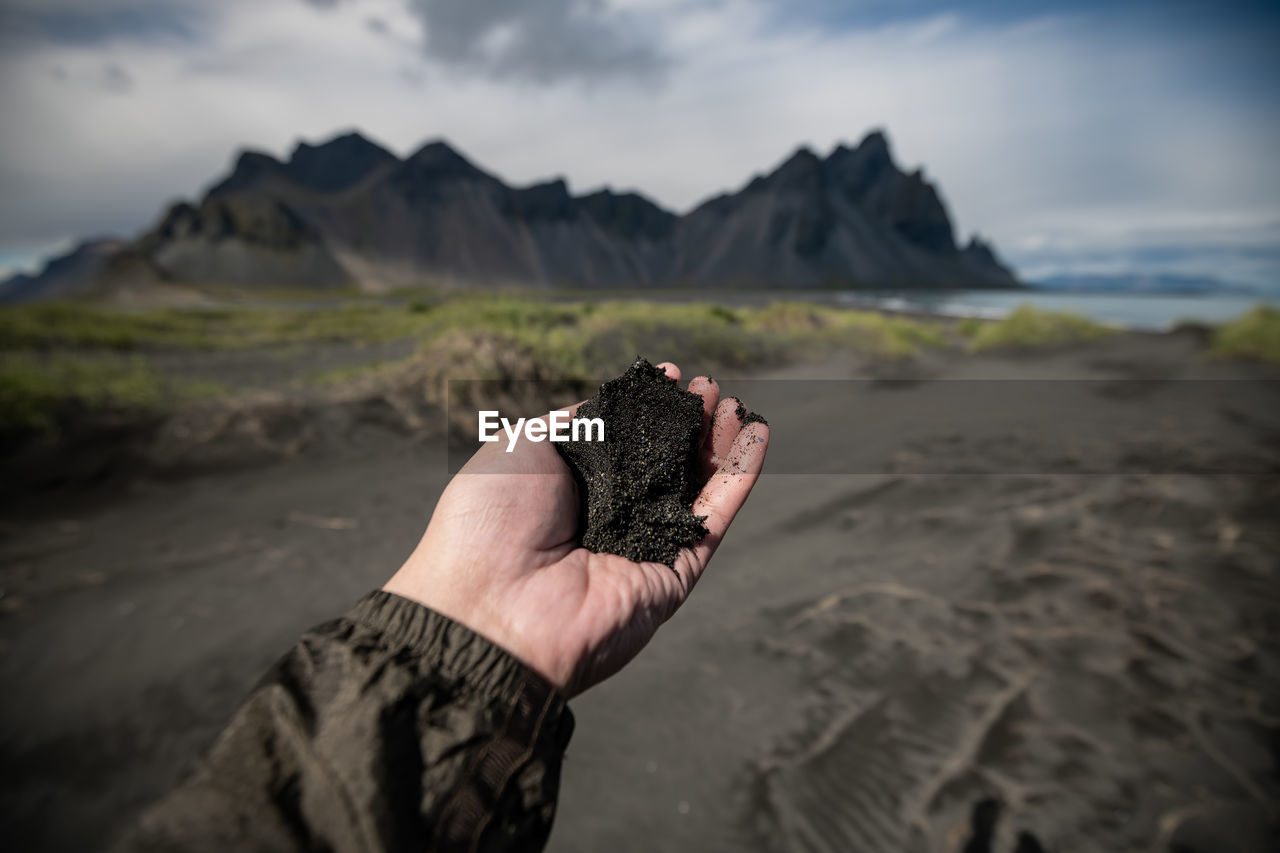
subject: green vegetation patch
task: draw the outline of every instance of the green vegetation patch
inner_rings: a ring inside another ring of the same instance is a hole
[[[330,341],[376,342],[411,336],[426,327],[431,310],[409,310],[399,305],[359,303],[326,307],[275,306],[268,308],[170,308],[139,311],[115,310],[77,303],[45,303],[0,309],[0,350],[70,348],[94,348],[126,351],[149,349],[239,349],[298,343]]]
[[[760,307],[732,307],[706,302],[583,299],[565,302],[535,297],[494,294],[420,295],[392,302],[365,299],[329,306],[287,302],[265,306],[132,310],[77,303],[53,303],[0,308],[0,429],[49,430],[87,413],[148,415],[164,412],[195,397],[226,395],[230,391],[208,383],[196,385],[182,375],[183,358],[170,358],[175,353],[266,348],[298,366],[298,380],[326,389],[358,394],[361,388],[403,385],[442,375],[472,378],[598,380],[614,374],[640,354],[705,370],[745,369],[820,356],[839,350],[889,358],[910,357],[923,347],[946,346],[941,326],[889,315],[784,301]],[[408,358],[317,372],[308,366],[309,345],[374,343],[398,340],[417,340],[417,350]]]
[[[976,317],[962,317],[956,323],[956,331],[965,338],[972,339],[988,322]]]
[[[405,360],[442,359],[472,378],[494,378],[511,373],[490,364],[500,348],[520,356],[510,363],[530,365],[528,376],[553,376],[566,379],[602,379],[641,354],[707,369],[740,369],[816,356],[839,349],[892,358],[911,357],[922,348],[946,345],[940,327],[900,317],[784,301],[763,307],[734,308],[703,302],[650,302],[635,300],[560,302],[501,296],[462,296],[437,303],[424,313],[417,333],[423,341],[418,354]],[[389,373],[387,363],[366,368],[348,368],[318,377],[328,385],[365,372]]]
[[[117,310],[79,303],[49,303],[0,309],[0,350],[101,349],[123,351],[162,349],[239,349],[319,342],[371,343],[413,337],[429,340],[451,330],[483,330],[529,343],[557,364],[580,371],[601,360],[630,362],[636,351],[675,347],[670,355],[728,366],[746,365],[781,355],[779,349],[823,342],[878,354],[909,355],[920,347],[942,345],[937,329],[911,319],[785,301],[758,308],[732,308],[708,303],[617,301],[560,302],[496,295],[465,295],[442,299],[421,298],[404,304],[358,302],[328,307],[283,304],[270,307],[171,308],[136,311]]]
[[[91,420],[108,417],[129,420],[150,417],[176,404],[195,401],[225,394],[225,389],[213,383],[165,378],[152,369],[144,359],[138,355],[110,358],[63,354],[48,356],[26,353],[0,354],[0,433],[55,432],[71,418]]]
[[[1002,319],[978,326],[968,325],[960,331],[970,336],[970,349],[975,352],[1004,349],[1033,349],[1048,348],[1095,340],[1111,333],[1112,329],[1093,321],[1078,313],[1066,311],[1043,311],[1024,304]]]
[[[816,347],[827,350],[846,349],[866,354],[890,358],[914,357],[923,347],[940,347],[946,344],[939,326],[895,315],[794,302],[777,302],[762,308],[742,310],[744,328],[776,334],[792,348]]]
[[[139,414],[156,410],[164,397],[158,377],[139,359],[103,362],[65,356],[43,359],[27,356],[6,356],[0,363],[0,431],[46,431],[56,427],[60,419],[74,408],[83,411],[113,411]]]
[[[1212,336],[1211,353],[1224,357],[1260,361],[1274,365],[1280,365],[1280,310],[1264,305],[1259,305],[1239,317],[1217,328]]]

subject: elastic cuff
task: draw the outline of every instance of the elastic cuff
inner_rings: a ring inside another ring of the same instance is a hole
[[[383,590],[376,590],[363,597],[343,618],[376,630],[389,640],[406,646],[423,658],[425,664],[444,676],[458,679],[485,699],[513,702],[518,698],[522,704],[545,710],[544,719],[563,748],[572,732],[573,721],[564,697],[547,681],[513,655],[466,627],[414,601]]]

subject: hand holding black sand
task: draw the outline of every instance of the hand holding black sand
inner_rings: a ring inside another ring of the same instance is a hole
[[[550,442],[520,441],[513,451],[488,443],[446,487],[417,550],[382,590],[367,595],[343,616],[312,628],[263,678],[223,731],[196,772],[145,813],[118,846],[120,850],[326,849],[331,850],[541,850],[550,832],[563,754],[574,725],[564,699],[611,675],[633,657],[691,592],[761,470],[770,433],[732,398],[720,401],[717,383],[699,376],[685,393],[642,362],[580,408],[610,417],[622,444],[567,454],[572,468]],[[665,364],[666,377],[679,381],[677,367]]]
[[[689,391],[702,399],[702,427],[698,438],[692,513],[685,519],[701,518],[707,534],[674,555],[662,550],[656,559],[636,561],[614,553],[596,553],[581,545],[579,483],[552,443],[521,442],[512,454],[495,444],[487,445],[468,462],[443,493],[419,547],[384,589],[421,603],[465,625],[516,655],[567,695],[574,695],[614,673],[637,654],[689,595],[754,484],[762,466],[769,438],[768,426],[757,420],[744,424],[745,409],[734,397],[721,401],[715,380],[700,376],[689,383]],[[678,382],[679,368],[669,363],[658,366]],[[633,554],[620,538],[604,540],[625,545],[614,549]]]

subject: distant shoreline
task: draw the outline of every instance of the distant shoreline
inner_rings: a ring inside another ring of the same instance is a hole
[[[668,302],[706,302],[738,307],[755,307],[781,301],[795,301],[835,307],[873,310],[914,318],[1001,319],[1022,303],[1045,310],[1074,311],[1096,322],[1130,331],[1167,332],[1185,323],[1215,325],[1231,320],[1259,304],[1280,307],[1280,292],[1212,292],[1200,293],[1071,291],[1030,287],[1024,289],[958,290],[797,290],[775,289],[723,290],[656,289],[652,290],[526,292],[522,293],[563,303],[584,300],[614,300]]]

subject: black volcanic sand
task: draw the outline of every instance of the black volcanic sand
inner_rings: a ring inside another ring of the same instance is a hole
[[[579,482],[582,502],[581,543],[592,552],[616,554],[633,560],[661,562],[672,567],[681,549],[697,543],[707,534],[703,516],[696,516],[689,509],[700,487],[695,475],[697,449],[703,426],[703,402],[699,395],[680,389],[676,382],[641,357],[622,375],[601,385],[598,393],[581,405],[575,417],[603,419],[605,441],[570,441],[556,445]]]
[[[924,353],[908,377],[1036,381],[1062,390],[1057,405],[1040,395],[1004,394],[1005,410],[958,424],[937,414],[953,410],[954,381],[884,384],[855,425],[840,394],[794,394],[795,380],[878,376],[883,362],[846,357],[769,371],[743,395],[773,422],[769,464],[696,591],[632,664],[572,701],[576,722],[547,853],[648,853],[658,849],[719,853],[959,851],[972,835],[975,804],[1000,802],[995,851],[1009,853],[1027,831],[1049,851],[1273,851],[1280,789],[1275,756],[1280,710],[1280,395],[1260,393],[1252,404],[1173,410],[1182,381],[1280,378],[1258,366],[1206,359],[1193,336],[1118,333],[1096,343],[1030,356]],[[333,618],[386,579],[419,542],[433,501],[450,481],[445,445],[370,421],[341,452],[304,450],[285,462],[140,483],[125,493],[58,492],[0,514],[0,682],[16,700],[0,702],[0,817],[7,849],[32,852],[98,849],[189,770],[262,674],[310,626]],[[1063,380],[1143,379],[1145,395],[1091,395],[1083,430],[1055,432],[1052,423],[1081,424],[1080,399]],[[1116,460],[1113,474],[1034,473],[1037,460],[1054,461],[1071,448],[1083,458]],[[1227,458],[1257,474],[1144,474],[1165,459],[1181,466]],[[848,468],[855,453],[884,461],[882,474],[796,473],[826,454]],[[961,474],[920,475],[911,453],[943,453]],[[1152,412],[1179,414],[1163,426]]]
[[[757,422],[768,426],[767,420],[756,412],[749,412],[741,401],[735,397],[736,406],[735,413],[738,420],[741,426]]]

